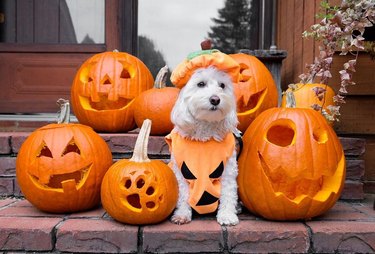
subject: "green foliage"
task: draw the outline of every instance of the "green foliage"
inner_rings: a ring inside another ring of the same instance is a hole
[[[326,0],[322,0],[321,5],[323,10],[322,19],[319,23],[312,25],[309,30],[303,33],[303,37],[311,37],[320,43],[319,50],[319,54],[314,60],[312,64],[307,65],[307,71],[299,76],[301,79],[300,83],[318,83],[327,84],[328,80],[332,77],[331,68],[334,54],[339,51],[341,55],[351,54],[355,57],[343,64],[343,69],[339,71],[341,82],[339,92],[334,98],[335,103],[345,103],[344,98],[347,93],[347,86],[354,85],[352,77],[355,72],[355,67],[358,55],[358,50],[368,50],[372,48],[369,44],[365,49],[365,39],[363,36],[366,28],[372,27],[375,22],[375,0],[342,0],[341,6],[330,6]],[[340,106],[335,106],[329,110],[332,112],[331,119],[338,120],[339,110]]]

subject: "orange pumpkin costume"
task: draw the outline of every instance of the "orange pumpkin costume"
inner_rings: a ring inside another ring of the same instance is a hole
[[[184,61],[179,64],[171,74],[171,81],[176,87],[181,88],[186,84],[196,70],[200,68],[207,68],[211,66],[215,67],[220,70],[225,71],[231,78],[234,83],[238,82],[240,70],[240,66],[233,58],[226,54],[219,51],[219,50],[214,49],[212,50],[203,50],[191,53]]]
[[[188,202],[191,207],[200,214],[204,214],[214,212],[218,207],[219,199],[221,191],[221,177],[224,171],[227,162],[232,155],[235,148],[235,139],[232,133],[228,133],[224,140],[221,143],[212,139],[206,142],[194,141],[183,137],[177,133],[172,131],[166,138],[170,151],[173,152],[177,165],[189,186],[189,198]]]

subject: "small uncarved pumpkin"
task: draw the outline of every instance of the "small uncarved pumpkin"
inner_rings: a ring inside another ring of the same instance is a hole
[[[112,164],[112,154],[104,140],[89,127],[81,124],[63,123],[49,124],[34,131],[25,141],[22,145],[17,157],[16,166],[16,170],[17,180],[23,193],[27,200],[40,210],[56,213],[73,212],[89,209],[99,204],[100,198],[100,188],[102,179],[105,173]],[[62,112],[69,112],[68,102],[64,102]],[[60,119],[68,119],[68,117],[60,117]]]
[[[273,108],[265,111],[258,116],[246,131],[243,138],[244,146],[238,162],[239,168],[238,182],[240,199],[249,210],[266,218],[276,220],[287,220],[308,219],[322,214],[332,207],[340,196],[341,191],[344,185],[345,175],[345,159],[342,147],[334,131],[322,115],[313,109],[297,108]]]
[[[247,54],[239,53],[230,55],[240,66],[239,82],[234,84],[234,88],[237,105],[237,113],[239,124],[237,128],[243,132],[246,130],[251,123],[260,113],[269,108],[276,107],[278,102],[277,88],[271,73],[261,61],[254,56],[249,55]]]
[[[147,155],[147,147],[149,135],[151,127],[151,121],[147,119],[143,124],[137,139],[133,155],[131,159],[122,159],[115,163],[107,172],[103,180],[101,193],[101,197],[103,206],[110,216],[121,222],[131,224],[151,224],[160,222],[166,219],[172,212],[176,205],[178,196],[178,187],[176,178],[173,172],[164,162],[157,160],[150,160]]]
[[[168,67],[164,66],[159,72],[155,80],[154,88],[148,90],[143,92],[135,99],[134,104],[134,118],[138,127],[140,127],[146,118],[152,120],[151,135],[161,135],[169,133],[173,128],[173,124],[171,121],[170,117],[172,109],[177,99],[180,89],[173,87],[166,87],[166,82],[168,71]]]
[[[329,86],[324,84],[319,84],[311,83],[303,84],[299,83],[294,85],[293,88],[288,88],[286,92],[293,92],[295,99],[297,108],[314,108],[314,105],[321,107],[329,114],[332,112],[326,107],[335,105],[333,98],[335,94],[334,90]],[[286,94],[284,94],[282,98],[282,102],[281,106],[286,108]],[[329,124],[333,125],[333,122],[328,120]]]
[[[153,78],[151,73],[144,63],[134,56],[123,52],[114,51],[112,52],[106,52],[94,55],[82,64],[76,75],[71,88],[71,99],[74,112],[80,123],[91,126],[94,130],[108,132],[129,131],[135,127],[135,122],[133,116],[133,109],[132,105],[135,99],[141,92],[152,88],[153,84]]]

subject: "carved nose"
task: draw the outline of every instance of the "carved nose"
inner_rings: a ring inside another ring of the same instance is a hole
[[[215,106],[217,106],[220,102],[220,98],[218,96],[214,95],[209,98],[211,99],[209,99],[211,104]]]

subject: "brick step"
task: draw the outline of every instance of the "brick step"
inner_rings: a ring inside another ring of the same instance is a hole
[[[16,157],[22,144],[31,132],[0,132],[0,196],[14,196],[18,197],[22,196],[18,184],[16,183],[15,170]],[[365,152],[365,139],[358,138],[340,137],[340,140],[343,146],[347,162],[347,173],[345,185],[341,197],[342,199],[351,200],[361,200],[364,196],[364,188],[363,177],[365,170],[363,156]],[[137,135],[136,131],[128,133],[100,134],[107,143],[113,154],[114,159],[129,158],[132,153]],[[170,156],[167,144],[162,136],[151,136],[149,141],[148,152],[150,158],[157,159],[168,160]]]
[[[0,250],[13,252],[22,251],[52,252],[57,253],[63,252],[104,253],[221,253],[344,253],[375,253],[375,212],[372,207],[374,195],[366,195],[365,199],[360,202],[350,202],[340,201],[327,213],[310,221],[286,222],[280,222],[268,221],[252,215],[244,210],[240,215],[240,223],[232,227],[220,226],[216,221],[214,216],[194,217],[191,223],[184,225],[175,225],[168,220],[156,225],[133,226],[117,222],[107,215],[102,207],[86,212],[67,214],[51,214],[42,212],[33,207],[27,200],[8,198],[0,200]]]

